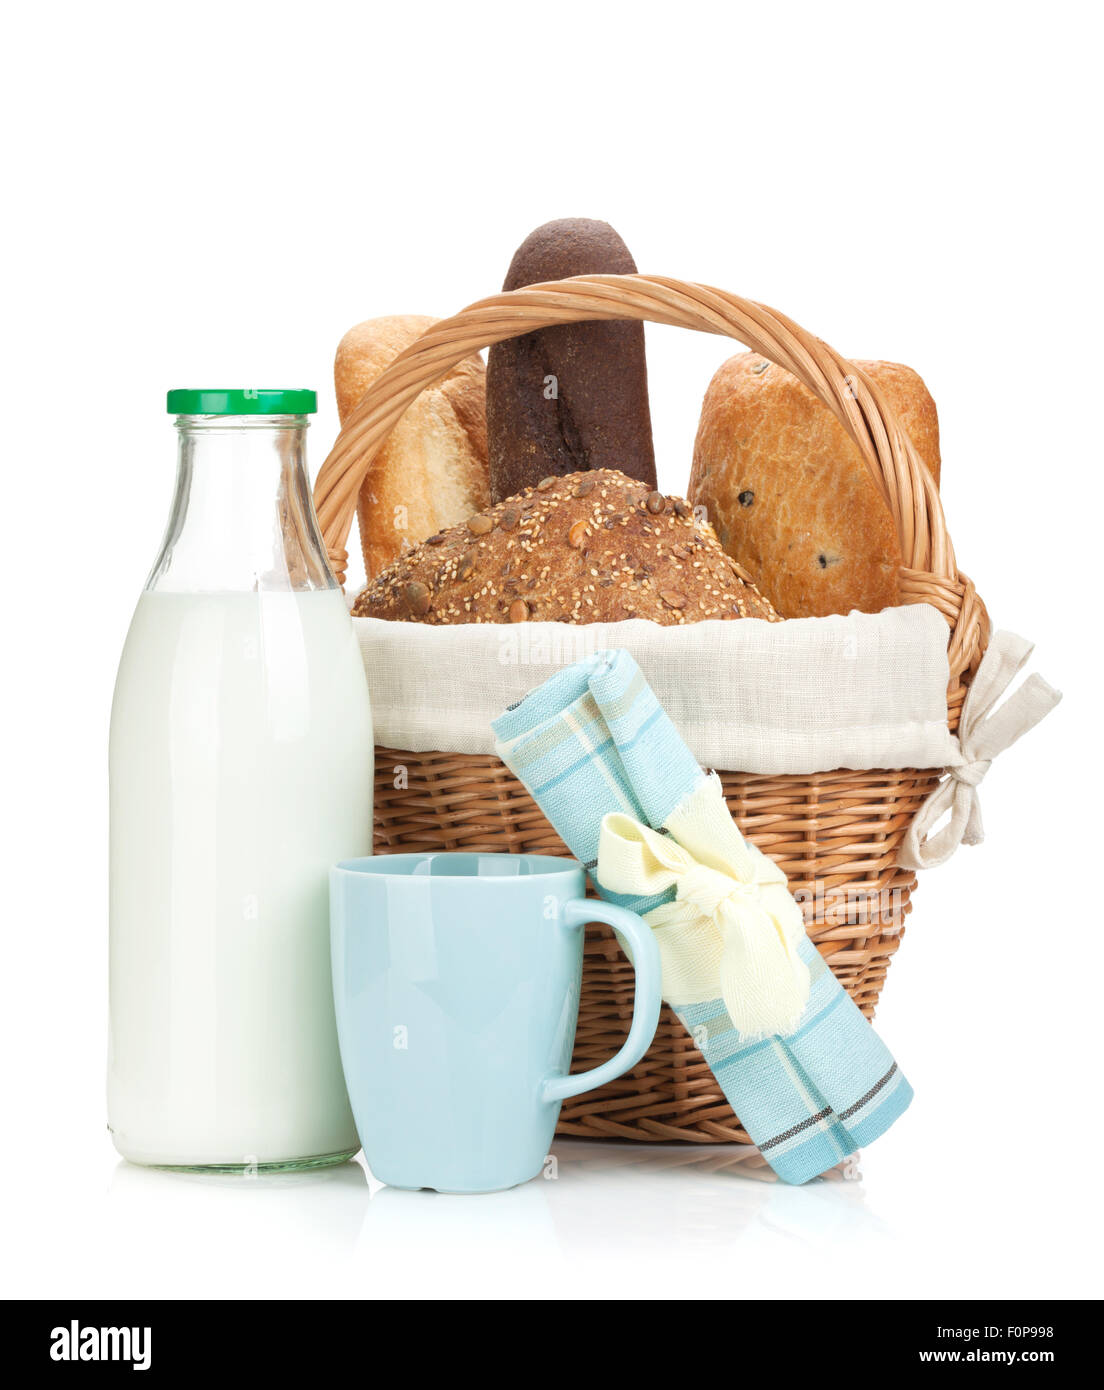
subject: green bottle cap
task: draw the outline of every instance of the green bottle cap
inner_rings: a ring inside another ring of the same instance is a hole
[[[256,415],[317,413],[316,391],[305,389],[174,389],[167,392],[167,409],[170,414],[203,415]]]

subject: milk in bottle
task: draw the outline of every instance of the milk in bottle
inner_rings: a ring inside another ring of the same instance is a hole
[[[345,1159],[359,1147],[340,1068],[330,979],[327,877],[332,862],[371,852],[373,743],[367,685],[347,607],[327,565],[310,496],[303,445],[312,392],[170,392],[180,443],[176,493],[164,546],[137,606],[120,665],[112,713],[111,747],[109,1123],[117,1150],[139,1164],[240,1169],[308,1166]]]

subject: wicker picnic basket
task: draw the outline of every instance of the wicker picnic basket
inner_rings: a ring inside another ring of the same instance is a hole
[[[472,352],[545,326],[589,320],[637,319],[733,337],[793,374],[834,412],[858,446],[894,519],[902,550],[900,602],[932,604],[950,628],[948,718],[954,731],[967,686],[988,643],[988,616],[970,581],[957,568],[936,485],[875,384],[833,350],[773,309],[709,287],[656,276],[582,276],[492,296],[433,326],[380,376],[353,410],[318,476],[314,499],[331,563],[342,584],[347,560],[346,543],[362,483],[383,442],[414,398]],[[728,805],[743,832],[780,865],[804,910],[810,936],[864,1014],[872,1015],[909,911],[916,876],[897,862],[898,850],[913,816],[939,780],[940,770],[851,771],[844,769],[794,776],[720,771]],[[494,756],[377,748],[375,852],[444,850],[566,853],[565,847],[523,787]],[[665,1005],[654,1043],[633,1072],[563,1105],[559,1134],[652,1141],[751,1142],[684,1027]],[[591,1068],[620,1048],[632,1014],[634,974],[609,928],[594,923],[588,928],[573,1071]],[[398,763],[407,768],[406,787],[395,789],[391,770]]]

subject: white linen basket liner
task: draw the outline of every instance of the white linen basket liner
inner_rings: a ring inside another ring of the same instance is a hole
[[[772,623],[751,619],[662,626],[643,620],[576,626],[556,623],[433,625],[353,618],[371,690],[377,744],[419,752],[441,750],[474,755],[495,752],[490,721],[561,667],[605,648],[622,647],[630,651],[701,766],[767,774],[799,774],[840,769],[944,768],[963,762],[958,741],[947,729],[948,625],[936,609],[921,603],[865,613]]]

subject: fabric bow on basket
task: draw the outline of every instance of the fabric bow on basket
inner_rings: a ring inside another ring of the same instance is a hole
[[[629,653],[613,649],[560,671],[493,723],[499,755],[526,787],[573,854],[586,866],[604,897],[639,912],[654,929],[662,958],[664,995],[692,1036],[750,1137],[782,1180],[798,1184],[817,1176],[881,1135],[908,1106],[913,1092],[890,1053],[841,987],[804,931],[803,918],[778,867],[740,834],[725,805],[719,780],[702,772]]]
[[[961,843],[974,846],[984,839],[977,788],[996,757],[1041,721],[1061,701],[1061,694],[1035,672],[994,712],[994,707],[1031,655],[1033,644],[1014,633],[1004,630],[994,633],[965,698],[959,725],[959,741],[963,761],[948,768],[946,775],[916,814],[900,849],[899,860],[903,867],[917,869],[937,866],[947,861]],[[937,833],[930,832],[948,811],[951,819]]]

